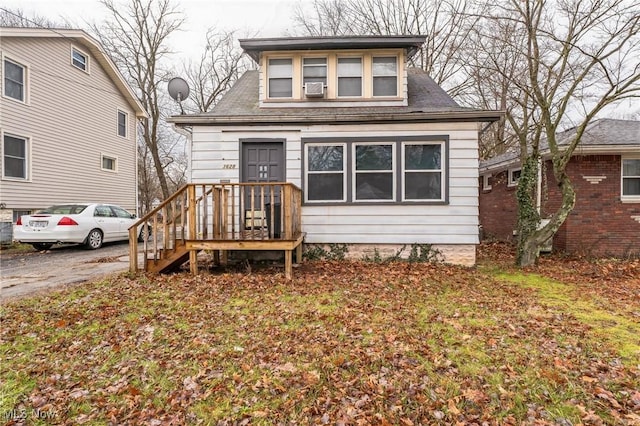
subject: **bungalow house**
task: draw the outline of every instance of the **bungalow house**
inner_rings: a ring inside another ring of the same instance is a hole
[[[97,41],[81,30],[2,27],[0,31],[1,78],[0,113],[0,157],[1,161],[0,206],[6,221],[15,221],[18,216],[58,203],[73,202],[104,202],[118,204],[132,211],[137,211],[137,156],[136,141],[138,120],[145,118],[146,113],[130,88]]]
[[[425,36],[349,36],[337,37],[240,39],[241,48],[258,64],[258,70],[247,71],[210,112],[170,117],[169,121],[190,134],[190,183],[206,192],[205,183],[217,183],[209,191],[221,190],[236,196],[223,218],[213,219],[208,223],[226,221],[228,230],[233,221],[246,230],[264,229],[266,239],[278,238],[280,222],[283,233],[311,244],[347,244],[351,256],[360,257],[374,248],[393,251],[405,245],[428,244],[440,251],[448,262],[469,265],[474,265],[478,240],[478,136],[483,126],[500,118],[500,112],[462,108],[423,71],[409,66],[409,60],[425,41]],[[282,195],[273,191],[274,182],[287,182]],[[231,209],[242,216],[238,221],[229,217]],[[230,244],[220,241],[216,247],[231,248]]]
[[[553,249],[564,252],[597,256],[624,256],[640,254],[640,121],[600,119],[591,123],[587,128],[567,167],[567,171],[576,192],[576,202],[575,207],[554,237],[552,243]],[[508,241],[514,238],[517,219],[517,204],[515,195],[520,169],[519,153],[509,153],[480,162],[480,220],[484,238]],[[554,178],[548,150],[543,148],[539,185],[538,207],[543,219],[559,208],[561,195]],[[560,145],[565,144],[576,134],[574,128],[557,135]]]

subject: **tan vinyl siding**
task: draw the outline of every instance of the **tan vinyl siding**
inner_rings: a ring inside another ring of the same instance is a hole
[[[445,205],[377,205],[373,208],[369,205],[304,205],[302,211],[303,228],[307,235],[305,241],[309,243],[349,243],[410,244],[414,243],[474,245],[478,243],[478,160],[477,139],[478,131],[476,123],[435,123],[428,124],[346,125],[342,126],[318,125],[299,128],[283,126],[274,131],[273,127],[251,127],[225,128],[224,132],[216,127],[194,126],[191,156],[191,174],[193,182],[217,182],[221,179],[229,179],[233,182],[238,182],[240,174],[239,153],[239,140],[245,138],[281,138],[286,140],[286,180],[300,186],[302,181],[302,138],[330,138],[398,136],[449,136],[449,203]],[[224,164],[233,164],[235,168],[225,169]]]
[[[136,122],[135,113],[96,59],[82,46],[69,39],[53,38],[22,38],[8,37],[2,39],[1,49],[4,55],[26,62],[29,66],[29,104],[23,105],[2,98],[0,106],[0,127],[2,131],[31,137],[31,169],[29,182],[1,181],[2,202],[12,209],[34,209],[57,203],[74,201],[83,202],[98,201],[118,204],[131,211],[136,211]],[[71,49],[73,45],[86,54],[89,62],[88,73],[78,69],[71,64]],[[117,135],[117,109],[128,113],[127,139]],[[117,173],[101,169],[101,155],[117,158]]]

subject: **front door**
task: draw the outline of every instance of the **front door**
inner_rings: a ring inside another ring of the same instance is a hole
[[[284,182],[284,151],[282,142],[242,142],[242,182],[250,183],[273,182]],[[255,194],[254,205],[260,206],[259,194],[259,188],[254,188],[258,193]],[[279,203],[280,195],[278,190],[275,195],[274,203]],[[247,207],[251,203],[249,190],[246,194]],[[271,203],[270,198],[266,196],[265,203]],[[269,193],[265,188],[265,196]]]

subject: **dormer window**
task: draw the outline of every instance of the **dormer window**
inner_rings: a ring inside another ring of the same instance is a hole
[[[327,58],[303,58],[303,84],[314,82],[322,82],[326,87],[327,81]]]
[[[337,72],[338,74],[338,97],[362,97],[362,58],[357,57],[355,58],[338,58]]]
[[[398,84],[398,72],[397,57],[375,57],[374,55],[373,60],[372,76],[373,74],[373,96],[397,96]]]
[[[269,98],[290,98],[293,96],[292,85],[293,80],[292,78],[293,74],[292,59],[289,58],[285,59],[269,59],[268,64],[268,94]]]

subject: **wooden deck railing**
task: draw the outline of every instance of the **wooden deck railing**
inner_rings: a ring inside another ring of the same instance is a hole
[[[137,237],[141,226],[147,226],[151,232],[151,237],[143,241],[143,260],[145,269],[149,260],[157,261],[183,249],[187,241],[217,242],[238,241],[256,242],[285,241],[298,239],[302,233],[301,218],[302,193],[300,189],[291,183],[277,182],[275,183],[213,183],[187,184],[153,210],[145,215],[129,229],[130,237],[130,269],[133,273],[138,270],[138,244]]]

